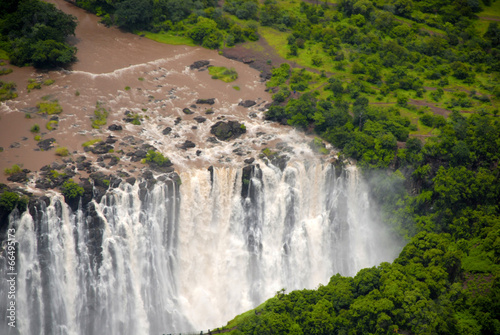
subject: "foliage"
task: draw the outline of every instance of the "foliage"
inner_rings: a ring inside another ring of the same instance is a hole
[[[15,94],[16,84],[13,82],[6,82],[0,81],[0,102],[3,101],[16,98],[18,96],[16,92]]]
[[[40,126],[37,124],[33,125],[30,129],[30,132],[35,133],[39,133],[40,131]]]
[[[101,129],[99,128],[107,123],[107,121],[108,111],[103,107],[102,106],[100,102],[96,102],[96,108],[94,111],[94,115],[91,119],[92,121],[92,128],[97,129]]]
[[[69,155],[69,152],[67,148],[65,147],[58,147],[57,149],[56,147],[55,154],[62,157],[65,157]]]
[[[83,195],[84,191],[84,189],[71,179],[69,179],[62,184],[61,190],[66,200],[72,200],[78,197]]]
[[[36,106],[38,109],[38,113],[43,114],[51,115],[55,114],[59,114],[63,111],[61,106],[60,105],[57,100],[51,101],[44,100],[44,101],[39,102]]]
[[[16,193],[8,191],[4,191],[0,196],[0,208],[8,213],[10,213],[16,206],[20,199],[20,196]]]
[[[211,66],[208,70],[210,75],[212,76],[212,79],[219,79],[225,82],[230,82],[235,81],[238,77],[238,75],[234,68],[229,69],[225,67],[221,67]]]
[[[102,139],[93,139],[88,141],[87,141],[82,144],[83,147],[86,147],[91,146],[97,143],[102,141]]]
[[[20,166],[16,164],[15,164],[10,168],[6,168],[4,169],[4,173],[7,175],[12,175],[21,172],[22,170]]]
[[[161,167],[166,166],[170,163],[170,159],[166,157],[161,154],[161,153],[154,150],[149,150],[145,159],[145,162],[149,164],[155,164]]]
[[[5,48],[9,53],[9,57],[12,64],[20,66],[30,64],[40,68],[61,66],[75,60],[76,48],[69,45],[65,42],[67,37],[74,34],[76,26],[76,18],[60,11],[54,5],[37,0],[23,0],[18,2],[17,6],[9,6],[8,10],[4,11],[0,11],[0,36],[4,36]]]

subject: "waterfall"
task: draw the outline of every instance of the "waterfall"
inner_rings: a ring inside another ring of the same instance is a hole
[[[284,287],[287,291],[306,288],[312,289],[327,282],[333,274],[353,275],[361,268],[392,260],[397,253],[374,214],[367,190],[357,170],[353,167],[338,171],[330,164],[291,162],[283,171],[271,165],[252,165],[243,169],[224,167],[184,172],[176,182],[164,176],[134,184],[122,183],[118,188],[110,189],[98,204],[95,200],[73,212],[64,202],[63,196],[56,193],[40,198],[21,216],[16,210],[9,216],[9,228],[15,230],[17,279],[16,284],[16,304],[17,322],[15,330],[2,321],[0,329],[1,334],[155,334],[207,329],[222,326],[235,315],[257,306]],[[3,279],[0,283],[0,309],[6,312],[8,284]],[[6,242],[0,257],[0,277],[7,278]]]

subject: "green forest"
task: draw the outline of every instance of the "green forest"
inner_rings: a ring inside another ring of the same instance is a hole
[[[264,40],[281,58],[281,63],[274,62],[267,85],[274,100],[266,114],[266,118],[317,136],[340,150],[339,168],[346,159],[356,162],[370,184],[372,195],[382,209],[384,221],[407,242],[396,261],[362,270],[352,278],[333,274],[329,282],[313,290],[287,292],[286,287],[256,309],[238,316],[224,327],[233,334],[500,334],[500,116],[500,0],[347,0],[327,1],[269,0],[186,1],[176,0],[76,0],[75,4],[100,16],[102,24],[113,25],[160,41],[198,45],[222,51],[240,45],[251,52],[259,50],[259,41]],[[0,3],[0,47],[15,65],[53,66],[75,61],[76,49],[65,42],[77,26],[74,18],[60,14],[51,6],[36,0],[8,1]],[[35,12],[45,13],[43,21]]]

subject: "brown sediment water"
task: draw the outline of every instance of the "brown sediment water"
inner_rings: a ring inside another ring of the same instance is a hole
[[[247,158],[257,156],[261,149],[277,142],[294,142],[300,152],[308,152],[307,137],[288,128],[263,121],[263,106],[272,100],[259,77],[259,72],[242,63],[224,58],[218,52],[197,47],[165,45],[115,28],[108,28],[99,23],[99,18],[63,0],[51,0],[59,9],[76,17],[78,21],[75,37],[70,40],[78,48],[77,61],[68,68],[51,71],[39,71],[30,67],[20,68],[10,66],[15,70],[10,74],[2,77],[2,81],[13,81],[17,84],[18,98],[0,104],[0,145],[4,150],[0,155],[0,166],[1,170],[16,164],[33,171],[62,158],[55,155],[54,149],[45,152],[39,150],[30,129],[35,123],[40,126],[42,139],[56,138],[56,146],[66,146],[74,157],[84,154],[82,143],[95,138],[105,139],[109,134],[121,138],[132,135],[138,140],[153,145],[174,162],[176,170],[181,171],[187,168],[206,168],[211,165],[237,164]],[[209,127],[219,120],[237,120],[245,124],[248,132],[234,141],[215,143],[206,141],[211,136]],[[199,60],[209,60],[211,65],[231,67],[237,71],[239,79],[230,83],[212,79],[207,71],[190,70],[189,65]],[[35,105],[44,99],[57,100],[64,110],[59,116],[59,125],[54,131],[47,130],[46,125],[50,118],[36,113]],[[106,125],[98,129],[91,128],[92,118],[97,102],[109,112]],[[42,82],[48,79],[55,80],[54,84],[27,92],[27,85],[30,78]],[[133,170],[141,164],[131,163],[124,154],[119,164],[111,169]],[[139,114],[142,119],[141,125],[133,125],[123,120],[127,112]],[[130,149],[128,142],[119,140],[115,145],[115,152],[127,153]],[[253,100],[258,103],[249,109],[237,105],[241,100]],[[187,140],[193,141],[197,147],[185,150],[178,147]],[[216,98],[213,105],[194,104],[199,99]],[[107,127],[113,123],[123,126],[122,132],[111,132]],[[206,121],[199,124],[195,119],[198,115],[205,117]],[[166,136],[161,133],[167,127],[172,127],[172,132]],[[183,108],[189,108],[195,113],[188,115],[182,112]],[[239,148],[245,155],[237,156],[232,152]],[[213,108],[214,114],[205,114],[208,108]],[[0,182],[6,182],[6,177],[2,172]],[[176,124],[177,117],[182,117],[181,123]]]

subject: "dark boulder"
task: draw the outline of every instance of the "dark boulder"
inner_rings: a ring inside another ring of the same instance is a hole
[[[206,60],[199,60],[201,61],[196,61],[192,64],[190,65],[190,69],[192,70],[199,69],[197,70],[204,68],[208,66],[210,62]]]
[[[22,183],[28,180],[27,175],[25,172],[19,172],[14,174],[13,174],[8,177],[7,179],[8,181]]]
[[[244,101],[240,101],[238,105],[243,107],[248,108],[255,105],[256,103],[255,101],[251,100],[246,100]]]
[[[194,148],[196,146],[194,142],[187,140],[180,146],[180,148],[185,150],[190,148]]]
[[[45,151],[49,150],[53,148],[52,144],[56,141],[54,138],[50,138],[41,141],[37,143],[37,145],[41,150]]]
[[[206,104],[213,105],[215,102],[215,98],[210,98],[208,99],[197,99],[196,104]]]
[[[119,125],[113,124],[109,126],[108,129],[108,130],[113,131],[121,131],[123,129],[121,125]]]
[[[90,148],[90,151],[95,154],[105,154],[109,152],[115,148],[113,146],[108,144],[105,142],[99,142]]]
[[[222,121],[219,121],[211,127],[211,134],[216,135],[217,139],[225,141],[231,139],[237,138],[243,134],[246,133],[246,129],[244,125],[236,121],[230,121],[226,122]]]

